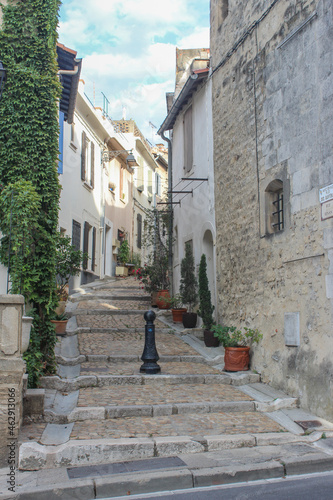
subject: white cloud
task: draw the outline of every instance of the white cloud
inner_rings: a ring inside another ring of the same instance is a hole
[[[82,76],[85,81],[88,95],[92,98],[93,93],[88,90],[94,84],[95,104],[100,105],[102,91],[110,101],[110,113],[115,119],[121,117],[123,104],[127,109],[127,117],[135,119],[142,132],[151,134],[150,121],[159,127],[166,115],[165,92],[173,91],[175,83],[175,53],[176,45],[180,48],[196,48],[209,46],[209,0],[179,0],[175,2],[165,2],[165,0],[128,0],[120,2],[119,0],[63,0],[61,21],[59,27],[59,41],[78,52],[78,57],[83,57]]]

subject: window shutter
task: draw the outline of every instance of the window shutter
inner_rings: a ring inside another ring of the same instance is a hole
[[[85,222],[84,225],[84,234],[83,251],[85,254],[89,254],[88,253],[89,237],[89,230],[90,226],[88,222]],[[86,255],[83,261],[83,269],[87,269],[88,263],[88,256]]]
[[[74,220],[72,220],[72,245],[75,249],[76,250],[80,250],[80,246],[81,242],[80,240],[81,236],[81,224]]]
[[[86,179],[86,135],[84,131],[82,133],[82,137],[81,156],[81,180],[85,181]]]
[[[95,271],[96,261],[95,263],[96,249],[96,229],[97,228],[93,227],[92,240],[92,265],[91,270],[94,271]]]
[[[185,112],[184,119],[184,160],[185,172],[189,172],[192,168],[193,164],[193,142],[192,119],[192,106]]]
[[[94,144],[95,143],[91,142],[91,177],[90,184],[93,189],[94,187],[94,157],[95,159],[94,150]]]
[[[142,243],[142,218],[141,214],[137,214],[137,246],[140,250],[141,249]]]

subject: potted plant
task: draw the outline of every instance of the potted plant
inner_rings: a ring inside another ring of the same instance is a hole
[[[224,369],[227,371],[245,371],[249,369],[250,354],[249,354],[251,345],[260,341],[263,336],[258,329],[253,329],[246,327],[242,329],[236,329],[236,327],[231,327],[219,325],[214,325],[212,328],[214,335],[223,345],[225,349],[225,358],[224,356],[225,365]]]
[[[54,324],[55,330],[56,335],[63,336],[66,334],[66,329],[68,321],[68,318],[66,314],[56,314],[56,313],[53,315],[53,319],[51,319],[51,323]]]
[[[121,244],[119,249],[118,252],[118,260],[121,265],[117,265],[116,268],[116,275],[119,276],[128,276],[128,269],[125,264],[129,261],[130,257],[130,250],[128,240],[125,239]]]
[[[56,269],[57,291],[59,302],[58,306],[55,311],[58,314],[63,314],[68,296],[70,278],[73,276],[77,276],[80,272],[83,260],[88,256],[81,251],[75,249],[71,242],[71,238],[58,232],[56,258]]]
[[[214,308],[211,302],[211,296],[207,274],[207,265],[206,258],[205,254],[202,254],[199,267],[199,308],[198,315],[202,318],[203,322],[204,330],[204,342],[207,347],[217,347],[219,343],[218,339],[214,337],[214,334],[211,329],[214,322],[213,316]]]
[[[182,322],[183,318],[183,314],[187,312],[187,308],[183,307],[183,303],[181,294],[177,294],[172,297],[163,297],[162,299],[165,304],[166,304],[167,308],[171,308],[173,320],[173,322]]]
[[[197,303],[198,296],[197,292],[197,288],[198,284],[195,275],[195,270],[193,254],[192,250],[191,245],[187,244],[185,247],[185,256],[181,262],[181,272],[180,293],[184,304],[187,304],[189,310],[183,314],[183,324],[185,328],[195,328],[197,321],[197,313],[193,312],[193,309]]]

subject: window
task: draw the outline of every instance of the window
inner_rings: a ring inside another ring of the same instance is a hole
[[[184,115],[183,123],[184,127],[184,169],[186,173],[191,171],[193,164],[193,141],[192,118],[192,107],[190,106],[187,110]]]
[[[81,180],[88,184],[92,188],[94,188],[94,147],[94,143],[90,140],[88,138],[85,132],[83,130],[82,134],[81,157]]]
[[[284,228],[284,212],[283,189],[283,182],[280,180],[274,180],[267,186],[265,194],[266,202],[266,233],[271,234],[282,231]]]
[[[141,214],[137,214],[137,246],[140,250],[142,246],[142,218]]]

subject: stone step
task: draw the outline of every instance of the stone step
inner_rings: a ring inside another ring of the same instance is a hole
[[[206,415],[221,412],[227,413],[230,412],[255,412],[255,403],[250,401],[240,401],[236,402],[230,401],[225,402],[215,403],[206,402],[198,403],[183,403],[152,405],[148,404],[127,406],[123,405],[113,406],[84,407],[82,406],[74,408],[70,413],[56,413],[51,410],[45,410],[43,421],[47,423],[60,424],[69,424],[74,422],[91,421],[100,421],[114,419],[120,419],[132,417],[150,417],[154,418],[171,415],[187,415],[191,413],[197,414],[201,413]]]
[[[160,387],[172,385],[185,384],[222,384],[231,385],[234,381],[230,374],[224,373],[222,374],[200,374],[196,375],[182,374],[174,375],[160,374],[156,376],[143,374],[127,376],[128,375],[81,375],[75,378],[68,379],[57,376],[48,376],[40,378],[40,388],[54,389],[60,391],[71,392],[86,387],[97,387],[127,385],[140,385],[138,386],[148,385]],[[236,380],[234,385],[242,385],[247,383],[256,382],[258,378],[258,375],[242,371],[243,375],[242,379]]]
[[[39,470],[32,473],[28,471],[20,471],[17,475],[17,485],[15,497],[27,500],[54,500],[80,497],[80,500],[90,500],[94,498],[125,498],[129,495],[140,495],[135,498],[163,498],[166,491],[185,490],[191,488],[194,498],[205,498],[206,488],[210,486],[223,485],[223,498],[228,498],[231,483],[248,483],[239,490],[238,498],[242,495],[254,497],[256,492],[260,491],[260,483],[276,478],[283,479],[286,484],[295,475],[329,471],[333,469],[333,457],[316,448],[317,443],[304,438],[293,440],[294,436],[287,433],[275,436],[266,434],[254,435],[255,446],[236,448],[236,439],[233,440],[234,447],[210,452],[181,454],[180,456],[142,458],[125,460],[121,458],[111,462],[107,457],[107,463],[80,465],[74,467],[66,466]],[[7,491],[7,476],[3,475],[0,479],[0,491]],[[314,480],[314,476],[300,479],[308,485]],[[52,462],[52,458],[44,452],[43,461]],[[107,456],[107,449],[103,450],[103,458]],[[274,445],[270,446],[270,440]]]
[[[74,357],[66,357],[59,354],[55,356],[58,365],[67,366],[73,366],[79,364],[83,364],[87,362],[92,363],[108,363],[112,364],[131,363],[142,363],[141,356],[135,355],[121,355],[117,356],[115,355],[111,356],[94,354],[90,355],[78,355]],[[190,363],[210,364],[205,358],[199,355],[187,355],[181,356],[160,356],[159,361],[160,364],[167,363],[177,363],[181,362]]]
[[[96,423],[87,421],[81,423],[81,429],[75,429],[76,424],[68,424],[64,426],[53,424],[47,424],[48,430],[44,431],[38,441],[27,441],[21,444],[19,451],[19,469],[24,470],[36,470],[49,468],[74,467],[89,465],[108,464],[119,461],[151,458],[156,457],[170,457],[183,454],[205,454],[211,452],[226,451],[234,449],[242,449],[245,454],[247,449],[259,446],[275,446],[293,443],[310,444],[320,440],[322,434],[318,432],[308,436],[296,436],[288,432],[261,432],[251,431],[238,433],[233,427],[233,432],[221,433],[214,433],[214,428],[207,432],[201,425],[201,434],[196,436],[190,434],[166,436],[157,436],[152,432],[146,437],[127,437],[113,438],[109,436],[101,422],[97,422],[100,432],[96,432],[96,437],[88,439],[69,439],[69,434],[78,435],[85,435],[82,426],[94,428]],[[218,421],[213,421],[211,426],[218,426]],[[67,441],[59,444],[59,437]],[[183,419],[178,415],[173,418]],[[108,425],[112,421],[105,421]],[[43,444],[53,442],[57,444]],[[230,414],[227,415],[230,423]],[[142,419],[137,422],[139,426]],[[99,438],[103,432],[106,434]],[[62,427],[67,427],[63,432]]]

